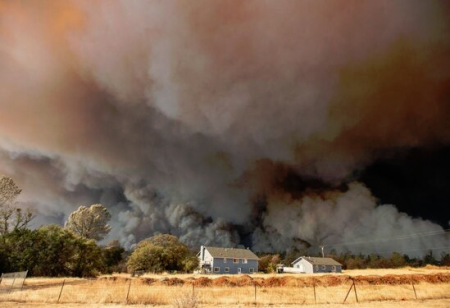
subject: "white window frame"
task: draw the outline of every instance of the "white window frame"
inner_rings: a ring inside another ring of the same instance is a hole
[[[229,267],[225,267],[224,270],[225,273],[227,273],[231,270],[230,269]]]
[[[243,259],[243,262],[241,263],[247,264],[248,263],[247,259]]]
[[[254,268],[249,268],[249,273],[254,273]]]
[[[238,264],[239,263],[239,259],[233,259],[233,263]]]
[[[214,273],[220,272],[220,267],[214,267]]]
[[[322,270],[326,270],[326,265],[322,265]]]

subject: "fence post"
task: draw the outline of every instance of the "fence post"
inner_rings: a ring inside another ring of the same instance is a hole
[[[193,282],[192,284],[192,296],[196,295],[195,294],[195,287]]]
[[[59,303],[61,295],[62,295],[63,288],[65,284],[65,279],[64,279],[61,287],[57,302]]]
[[[315,304],[317,304],[316,294],[315,281],[313,277],[313,286],[314,296]]]
[[[256,306],[257,298],[257,286],[255,281],[254,284],[254,300]]]
[[[417,301],[417,296],[415,287],[413,282],[411,279],[411,284],[413,288],[414,292],[415,298]]]
[[[128,288],[126,299],[126,304],[128,304],[128,300],[130,291],[131,285],[132,280],[130,278],[130,282]]]
[[[350,294],[352,287],[353,289],[353,284],[352,284],[349,289],[347,293],[343,302],[344,305],[346,301],[347,297],[348,299],[349,292]]]
[[[353,286],[354,290],[357,303],[359,303],[358,296],[357,297],[357,292],[355,282],[352,278],[353,282]]]
[[[23,290],[24,283],[27,277],[28,270],[27,269],[25,276],[25,277],[22,282],[21,291]]]
[[[13,282],[10,289],[9,293],[11,293],[13,290],[16,278],[14,275],[14,277]]]

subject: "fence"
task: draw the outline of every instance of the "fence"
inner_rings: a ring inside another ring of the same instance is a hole
[[[0,280],[0,291],[7,292],[11,292],[14,290],[18,289],[22,289],[25,280],[27,275],[28,271],[22,271],[24,272],[3,273],[2,274]]]
[[[15,289],[10,292],[0,292],[0,301],[40,302],[53,303],[80,303],[91,304],[108,303],[165,305],[172,304],[178,300],[193,300],[202,305],[274,305],[294,305],[335,304],[391,300],[397,301],[408,300],[441,299],[450,298],[450,283],[417,283],[391,285],[387,284],[373,285],[359,285],[352,280],[348,283],[331,286],[316,285],[308,286],[278,286],[270,287],[257,285],[235,286],[198,286],[185,281],[183,285],[164,285],[164,281],[149,282],[144,279],[123,279],[115,281],[75,279],[43,279],[30,283],[26,283],[22,289]]]

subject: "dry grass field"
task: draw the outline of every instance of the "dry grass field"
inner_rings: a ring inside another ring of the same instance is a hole
[[[370,270],[346,271],[341,274],[300,275],[286,274],[262,275],[264,274],[219,276],[209,275],[147,275],[132,278],[128,275],[122,274],[110,276],[103,276],[96,279],[56,278],[30,278],[26,279],[23,289],[10,292],[0,288],[0,307],[122,307],[128,304],[134,307],[155,306],[162,308],[169,307],[183,308],[204,307],[294,307],[299,305],[321,307],[450,307],[450,268],[425,267],[425,268],[407,268],[396,270]],[[346,303],[342,304],[347,295]],[[351,288],[354,281],[355,287]]]

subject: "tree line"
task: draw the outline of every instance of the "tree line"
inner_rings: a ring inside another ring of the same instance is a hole
[[[11,178],[3,176],[0,179],[0,273],[28,270],[30,275],[37,276],[71,276],[86,277],[111,272],[117,269],[123,259],[125,250],[118,245],[118,241],[110,243],[107,247],[100,247],[97,242],[105,237],[112,228],[107,224],[111,217],[106,208],[100,204],[94,204],[89,207],[81,206],[69,216],[64,226],[53,224],[45,225],[33,230],[28,227],[34,216],[33,211],[29,209],[23,209],[16,204],[16,200],[22,191]]]
[[[338,253],[334,250],[329,253],[325,254],[325,257],[332,258],[343,265],[343,269],[366,269],[370,268],[374,269],[381,268],[399,268],[408,266],[413,267],[421,267],[427,265],[446,266],[450,266],[450,254],[443,252],[438,260],[431,250],[422,258],[414,257],[410,257],[406,254],[402,254],[395,252],[388,256],[384,256],[379,254],[355,254],[349,251]],[[282,264],[286,266],[291,266],[292,262],[301,256],[323,257],[321,253],[313,254],[293,248],[287,253],[263,254],[259,254],[259,270],[266,273],[275,272],[278,264]]]
[[[138,243],[132,252],[124,251],[118,240],[114,240],[104,247],[99,246],[98,241],[104,239],[111,229],[107,222],[112,218],[106,207],[100,204],[94,204],[89,207],[81,206],[69,216],[64,226],[53,224],[45,225],[33,230],[28,227],[34,216],[32,210],[19,208],[15,201],[22,191],[11,178],[2,176],[0,180],[0,272],[4,273],[28,270],[31,276],[66,276],[91,277],[104,273],[141,271],[159,273],[166,271],[171,272],[191,272],[198,268],[197,250],[192,251],[175,236],[168,234],[159,234]],[[417,267],[429,264],[450,266],[450,254],[443,253],[438,261],[431,251],[422,258],[414,258],[394,252],[388,257],[375,254],[365,255],[348,252],[337,253],[333,250],[326,255],[342,264],[344,269],[385,268],[391,268],[408,266]],[[289,265],[301,255],[315,256],[313,254],[293,248],[286,252],[271,254],[259,254],[259,272],[275,272],[277,264]]]
[[[89,207],[81,206],[69,216],[64,226],[53,224],[45,225],[33,230],[28,227],[34,216],[32,210],[19,208],[15,201],[22,191],[11,178],[3,176],[0,180],[0,273],[29,270],[29,275],[36,276],[66,276],[89,277],[105,273],[142,270],[147,272],[180,271],[186,272],[194,270],[198,265],[196,253],[192,251],[175,236],[167,234],[159,234],[140,242],[131,253],[122,248],[118,240],[111,241],[106,247],[100,247],[97,242],[104,239],[111,229],[107,222],[112,218],[106,207],[100,204],[94,204]]]

